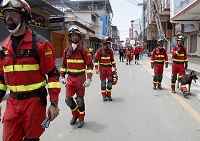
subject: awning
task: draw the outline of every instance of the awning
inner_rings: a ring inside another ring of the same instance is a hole
[[[200,0],[196,0],[194,1],[190,4],[175,15],[174,16],[171,20],[175,21],[176,23],[176,21],[180,23],[181,22],[185,22],[192,23],[190,22],[200,21]]]
[[[34,8],[44,12],[50,14],[50,16],[63,16],[64,14],[65,13],[61,11],[47,3],[42,0],[26,0],[26,1],[32,9],[33,8]]]

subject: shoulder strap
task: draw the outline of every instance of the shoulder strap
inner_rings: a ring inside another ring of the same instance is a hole
[[[33,31],[32,34],[32,48],[34,56],[34,57],[36,60],[38,64],[40,64],[40,60],[38,55],[37,52],[36,38],[37,33],[35,32],[37,31]]]

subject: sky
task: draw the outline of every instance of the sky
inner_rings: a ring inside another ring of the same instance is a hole
[[[110,0],[111,5],[113,12],[112,24],[113,26],[117,26],[118,29],[120,34],[120,40],[124,40],[125,41],[128,36],[129,38],[129,29],[131,26],[131,20],[135,20],[134,25],[135,29],[137,29],[139,33],[140,29],[138,24],[140,20],[141,22],[142,12],[142,6],[137,6],[138,3],[142,3],[144,1],[142,0]]]

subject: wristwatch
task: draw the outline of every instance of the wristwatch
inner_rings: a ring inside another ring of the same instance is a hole
[[[58,105],[58,102],[56,101],[52,102],[51,101],[51,105],[55,107],[59,106]]]

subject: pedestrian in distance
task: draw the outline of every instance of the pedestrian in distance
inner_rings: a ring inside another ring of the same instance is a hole
[[[120,62],[124,62],[124,53],[125,53],[122,45],[119,49],[119,56]]]
[[[154,91],[157,88],[161,90],[163,89],[161,85],[162,80],[163,76],[163,71],[164,65],[165,63],[165,67],[168,68],[168,56],[165,49],[163,48],[164,40],[162,39],[158,39],[157,43],[158,45],[158,47],[153,50],[151,54],[151,68],[154,69],[153,86]]]
[[[177,78],[177,76],[179,80],[182,79],[183,75],[184,77],[186,73],[185,70],[187,70],[188,64],[187,52],[185,46],[184,48],[184,43],[185,39],[184,36],[181,35],[177,37],[177,44],[176,46],[172,48],[172,61],[173,59],[172,68],[172,72],[171,85],[172,93],[176,93],[175,88],[175,86]],[[186,83],[185,81],[181,81],[181,89],[183,93],[183,96],[186,97],[187,97],[188,93],[187,92]]]
[[[113,79],[112,74],[113,76],[112,67],[113,67],[115,72],[117,71],[116,64],[116,62],[114,60],[114,54],[112,49],[110,49],[111,45],[111,37],[104,37],[103,41],[103,46],[96,51],[95,56],[94,62],[96,73],[96,74],[100,74],[101,86],[101,92],[103,99],[103,101],[108,101],[106,100],[112,101],[111,93],[112,91]]]
[[[77,26],[73,26],[75,25],[71,26],[68,32],[68,36],[71,42],[70,46],[65,48],[63,54],[62,58],[63,64],[60,70],[61,77],[61,81],[64,85],[66,82],[66,97],[65,101],[71,110],[72,114],[72,118],[70,122],[70,125],[74,125],[78,118],[78,128],[84,127],[85,107],[84,97],[85,95],[85,87],[89,87],[92,80],[93,70],[93,66],[92,57],[87,48],[81,45],[81,33]],[[67,79],[65,79],[66,73],[67,75]],[[86,71],[87,73],[87,79],[86,76]]]
[[[0,103],[5,95],[7,88],[10,92],[10,95],[7,101],[5,112],[3,118],[3,126],[2,141],[39,141],[40,136],[42,135],[45,130],[40,124],[46,119],[47,115],[51,121],[55,119],[59,114],[58,103],[60,90],[59,73],[55,65],[56,58],[55,57],[54,51],[49,41],[40,35],[33,32],[27,27],[26,28],[26,23],[32,19],[31,12],[29,5],[23,0],[2,0],[0,4],[5,24],[11,34],[2,42],[0,52],[0,86]],[[50,100],[51,104],[46,112],[47,100],[47,91],[45,87],[48,84],[48,91],[50,96]],[[48,79],[44,76],[47,75]]]

